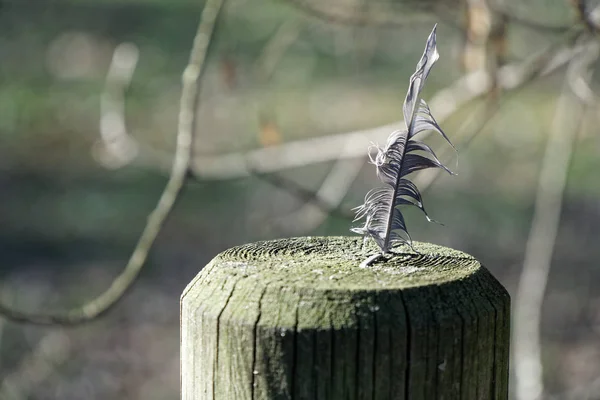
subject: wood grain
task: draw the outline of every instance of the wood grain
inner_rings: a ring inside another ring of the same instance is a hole
[[[392,256],[367,268],[357,267],[365,258],[377,251],[375,247],[355,237],[306,237],[260,242],[232,248],[216,256],[186,288],[181,299],[181,338],[182,400],[259,400],[292,399],[297,400],[508,399],[508,369],[510,300],[506,291],[476,259],[462,252],[425,243],[414,243],[414,250],[400,246]]]

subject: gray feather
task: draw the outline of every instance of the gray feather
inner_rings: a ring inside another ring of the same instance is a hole
[[[401,205],[414,205],[423,212],[428,220],[432,221],[425,210],[419,190],[407,177],[410,173],[429,168],[442,168],[452,175],[452,172],[441,163],[430,146],[416,139],[416,135],[424,131],[432,130],[437,132],[453,147],[449,139],[435,120],[426,102],[419,97],[430,70],[439,57],[436,46],[436,24],[428,38],[424,52],[409,83],[409,87],[403,107],[406,129],[392,132],[383,148],[373,145],[377,152],[375,156],[369,155],[370,160],[376,167],[378,177],[386,186],[371,190],[366,194],[364,204],[355,208],[356,214],[355,221],[364,219],[364,225],[350,230],[373,239],[381,249],[383,254],[389,253],[392,247],[398,244],[411,244],[411,238],[408,232],[404,218],[400,210]]]

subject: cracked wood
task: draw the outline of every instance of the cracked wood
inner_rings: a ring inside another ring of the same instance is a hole
[[[508,368],[510,299],[505,289],[470,255],[444,247],[415,242],[414,250],[400,247],[393,256],[365,268],[357,267],[363,259],[378,249],[356,237],[307,237],[260,242],[232,248],[216,256],[186,288],[181,299],[181,340],[182,400],[259,400],[290,399],[297,400],[508,399]]]

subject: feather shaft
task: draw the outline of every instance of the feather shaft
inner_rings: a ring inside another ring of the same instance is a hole
[[[436,25],[429,36],[424,51],[410,80],[403,107],[406,129],[392,132],[383,148],[373,143],[369,148],[369,161],[376,166],[377,176],[386,186],[368,191],[363,205],[355,208],[356,214],[355,221],[365,219],[364,226],[351,229],[352,231],[373,239],[381,249],[382,254],[388,254],[395,244],[411,244],[411,237],[407,230],[405,221],[400,209],[402,205],[412,205],[418,207],[429,221],[433,221],[426,212],[418,188],[406,176],[414,172],[429,168],[441,168],[452,174],[450,170],[444,166],[435,154],[431,147],[415,138],[418,133],[428,130],[435,130],[454,148],[449,139],[435,120],[428,105],[420,96],[421,91],[432,67],[439,58],[436,46]],[[370,263],[378,257],[372,257],[364,262]],[[377,155],[371,155],[371,149],[377,149]]]

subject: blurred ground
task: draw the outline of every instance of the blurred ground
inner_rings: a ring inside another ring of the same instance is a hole
[[[166,164],[147,162],[113,170],[98,165],[93,148],[99,139],[100,99],[114,47],[127,41],[139,48],[139,62],[126,97],[126,119],[131,135],[168,158],[174,143],[180,81],[202,6],[190,1],[2,1],[0,5],[0,299],[18,309],[44,311],[74,306],[101,292],[124,265],[167,178]],[[218,27],[202,89],[197,154],[214,154],[377,126],[399,120],[407,82],[432,23],[416,23],[397,28],[367,28],[330,24],[306,15],[284,2],[256,2],[231,0]],[[222,181],[191,181],[156,244],[139,281],[113,311],[99,320],[78,328],[33,328],[0,321],[0,399],[178,399],[179,375],[179,294],[192,277],[218,252],[236,244],[289,235],[270,222],[299,208],[303,201],[254,177]],[[407,210],[407,222],[413,238],[454,247],[476,255],[514,294],[530,223],[539,165],[562,77],[561,71],[513,95],[468,148],[460,149],[458,177],[443,176],[424,194],[429,213],[446,226],[428,225],[419,213]],[[547,388],[552,394],[586,385],[600,376],[600,291],[599,282],[600,194],[600,138],[593,118],[576,145],[543,312],[542,333]],[[438,47],[442,56],[428,81],[424,98],[458,78],[460,30],[448,23],[440,23]],[[256,62],[267,42],[287,19],[301,28],[268,80],[259,78]],[[511,59],[518,59],[556,37],[551,33],[519,28],[510,31]],[[366,191],[377,184],[372,166],[366,164],[339,208],[345,210],[360,204]],[[281,172],[305,187],[316,190],[331,165],[324,163]],[[309,235],[347,235],[352,221],[333,215]],[[516,8],[523,16],[537,16],[542,8],[551,23],[565,23],[558,0],[546,8],[537,1],[529,8]],[[452,139],[472,106],[442,124]],[[440,148],[444,143],[432,137],[432,147]]]

